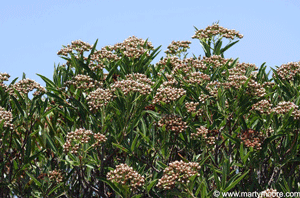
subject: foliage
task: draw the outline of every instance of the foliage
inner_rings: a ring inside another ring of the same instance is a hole
[[[168,55],[156,64],[151,64],[158,54],[160,47],[154,48],[150,42],[132,36],[123,42],[97,50],[97,40],[93,46],[78,40],[63,48],[58,54],[67,62],[54,68],[53,81],[38,73],[46,85],[45,89],[24,76],[22,81],[13,80],[9,85],[3,83],[10,75],[0,73],[0,197],[197,197],[211,197],[215,190],[222,192],[236,191],[245,192],[262,191],[272,188],[282,192],[300,191],[300,171],[299,103],[300,77],[298,71],[300,63],[287,64],[288,71],[281,68],[273,69],[273,76],[270,80],[264,63],[258,69],[254,64],[239,63],[237,59],[224,59],[224,52],[234,45],[242,36],[233,31],[226,30],[215,24],[204,30],[197,30],[194,37],[200,41],[205,53],[203,58],[186,58],[187,41],[178,44],[185,49],[178,52],[174,46],[169,48]],[[222,48],[223,39],[229,39],[229,44]],[[38,90],[31,98],[29,92],[34,89]]]

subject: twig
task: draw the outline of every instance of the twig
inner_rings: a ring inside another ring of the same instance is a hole
[[[273,170],[272,176],[271,177],[268,183],[268,186],[272,186],[271,185],[274,181],[275,179],[273,178],[278,176],[276,176],[278,172],[280,169],[279,167],[275,167]]]

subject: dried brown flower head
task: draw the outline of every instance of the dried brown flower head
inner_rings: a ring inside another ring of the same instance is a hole
[[[261,149],[261,146],[265,138],[262,132],[259,132],[252,129],[248,129],[241,131],[241,132],[238,136],[244,143],[246,147],[251,147],[255,148],[259,150]]]

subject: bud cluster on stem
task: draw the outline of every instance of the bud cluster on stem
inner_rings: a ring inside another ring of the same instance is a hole
[[[226,38],[230,39],[239,38],[239,39],[243,38],[243,35],[241,34],[239,34],[239,32],[233,29],[233,30],[228,29],[221,26],[218,25],[220,24],[214,24],[214,25],[206,27],[205,29],[201,29],[196,31],[194,36],[192,36],[193,39],[197,39],[210,38],[214,36],[219,35]]]
[[[201,175],[197,172],[199,171],[201,167],[200,167],[199,163],[195,162],[189,162],[187,163],[181,160],[182,161],[176,161],[169,163],[168,167],[164,169],[162,178],[159,179],[157,186],[166,190],[172,189],[173,188],[178,184],[183,183],[181,184],[186,184],[190,182],[189,178],[195,175],[199,176]]]
[[[4,122],[3,123],[3,127],[6,128],[8,128],[13,129],[13,125],[12,123],[13,117],[11,112],[10,111],[6,111],[3,107],[0,106],[0,123]]]
[[[109,172],[108,172],[106,176],[108,180],[124,185],[127,185],[131,187],[131,190],[135,191],[139,188],[143,186],[145,182],[144,176],[142,176],[136,171],[131,167],[126,164],[121,164],[116,166],[116,169],[112,170]]]
[[[72,131],[67,134],[67,138],[65,143],[63,146],[64,152],[68,153],[69,152],[74,153],[72,154],[77,154],[81,144],[89,143],[89,141],[91,138],[91,136],[93,136],[95,140],[95,143],[91,146],[98,146],[102,143],[106,141],[107,139],[104,135],[99,133],[97,134],[94,133],[90,130],[86,130],[82,128],[80,128],[73,131]]]

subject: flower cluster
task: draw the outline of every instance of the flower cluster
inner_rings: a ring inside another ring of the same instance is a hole
[[[97,134],[94,134],[95,144],[94,142],[93,146],[99,146],[103,143],[106,142],[107,138],[106,139],[105,135],[99,133],[95,133]]]
[[[258,111],[262,114],[269,114],[271,113],[271,109],[272,105],[268,100],[262,100],[256,103],[252,106],[252,109]]]
[[[263,132],[259,132],[252,129],[247,129],[240,132],[242,133],[237,136],[244,142],[244,143],[246,147],[254,147],[259,150],[261,149],[261,145],[265,139],[262,133]]]
[[[178,99],[187,93],[186,92],[184,89],[180,88],[176,88],[169,86],[165,86],[167,87],[162,87],[158,88],[155,96],[153,100],[154,105],[155,104],[160,102],[169,103]]]
[[[79,53],[83,53],[84,51],[88,51],[92,49],[93,46],[87,43],[80,40],[76,40],[71,42],[71,45],[68,45],[62,49],[57,52],[57,55],[68,56],[68,54],[73,52],[73,50],[78,52]]]
[[[97,146],[106,141],[107,139],[104,135],[97,133],[99,134],[94,134],[91,130],[87,130],[80,128],[74,131],[70,132],[67,134],[67,138],[65,143],[63,146],[64,152],[68,153],[69,152],[71,151],[71,153],[77,154],[81,143],[82,144],[88,143],[91,138],[91,136],[93,136],[96,142],[92,145],[95,146]]]
[[[290,110],[294,109],[294,111],[299,107],[292,102],[288,101],[282,101],[284,102],[279,102],[277,106],[272,109],[271,112],[275,112],[277,114],[285,114],[289,112]]]
[[[90,56],[90,60],[89,67],[92,71],[98,70],[102,70],[105,67],[104,62],[105,60],[110,61],[117,61],[121,58],[115,54],[111,51],[107,49],[109,49],[109,47],[104,47],[100,50],[96,51]]]
[[[236,69],[237,67],[241,72],[245,73],[248,68],[250,69],[251,68],[255,69],[253,70],[258,70],[258,68],[255,64],[251,63],[243,63],[245,62],[239,63],[239,61],[236,65]]]
[[[232,68],[228,69],[228,70],[229,75],[245,75],[247,70],[248,69],[252,69],[252,67],[255,71],[256,70],[258,69],[256,65],[255,64],[247,63],[238,63]],[[223,71],[222,74],[225,75],[226,73],[226,71]]]
[[[197,107],[199,104],[199,102],[187,102],[186,101],[185,106],[187,110],[187,112],[192,113],[196,113],[197,117],[198,116],[202,115],[203,111],[202,109],[198,109],[197,111]]]
[[[300,120],[300,110],[298,109],[297,109],[292,112],[292,116],[293,116],[295,120]]]
[[[218,93],[218,89],[222,84],[220,82],[216,81],[211,81],[213,82],[209,82],[206,86],[206,88],[211,96],[217,98]],[[199,98],[199,100],[202,101],[202,97],[201,100],[200,99],[201,95]]]
[[[72,78],[72,80],[66,81],[65,84],[68,88],[69,87],[72,85],[77,89],[82,89],[86,90],[95,88],[100,87],[104,84],[103,83],[93,79],[90,76],[79,74]]]
[[[248,78],[248,77],[242,74],[236,73],[234,73],[234,70],[231,70],[228,78],[226,82],[225,82],[221,84],[225,87],[224,88],[228,89],[232,88],[239,89],[244,85]],[[250,79],[247,85],[246,91],[246,95],[247,94],[255,96],[262,97],[266,94],[266,91],[262,84],[257,83],[255,80],[251,79]]]
[[[199,137],[200,136],[207,137],[207,135],[209,132],[209,131],[206,127],[202,126],[201,126],[195,130],[197,130],[197,132],[196,133],[192,133],[191,136],[194,137]]]
[[[108,172],[106,176],[108,180],[118,183],[122,185],[126,185],[130,186],[133,191],[135,191],[140,187],[144,185],[145,181],[144,176],[141,176],[137,171],[133,170],[133,168],[128,166],[127,164],[119,164],[121,165],[117,165],[115,170],[110,170],[112,171]]]
[[[3,127],[12,129],[13,127],[12,121],[13,117],[11,112],[10,111],[6,111],[3,107],[0,107],[0,125],[3,121]]]
[[[56,181],[57,183],[61,183],[63,181],[63,177],[61,171],[53,170],[54,171],[49,171],[49,172],[48,176],[51,181]]]
[[[150,85],[154,85],[154,82],[144,74],[138,73],[134,73],[132,74],[128,74],[125,76],[127,80],[133,80],[137,81],[141,83],[144,83]]]
[[[177,62],[176,66],[175,63],[171,73],[174,75],[175,74],[180,71],[184,71],[183,72],[188,74],[192,72],[190,71],[193,71],[193,69],[203,71],[207,69],[207,67],[205,63],[201,60],[192,58],[187,58]]]
[[[185,184],[190,182],[189,178],[195,175],[199,176],[201,175],[197,172],[199,171],[201,167],[200,167],[199,163],[195,162],[191,162],[187,163],[182,161],[176,161],[169,163],[168,167],[164,169],[163,173],[164,173],[161,179],[159,179],[157,186],[166,190],[173,189],[178,181],[179,185],[181,183]]]
[[[281,79],[285,80],[285,79],[289,80],[293,80],[295,76],[295,75],[300,73],[300,61],[298,62],[290,62],[286,64],[282,64],[279,68],[277,68],[276,72]],[[275,74],[273,74],[273,77],[275,77]]]
[[[164,52],[168,55],[175,55],[181,52],[186,52],[190,47],[188,46],[192,43],[189,41],[172,41],[172,42],[167,48],[169,49]]]
[[[182,83],[178,81],[174,78],[170,79],[168,79],[168,80],[163,82],[162,87],[175,87],[176,89],[177,86],[181,86]]]
[[[138,92],[143,95],[147,95],[151,93],[152,92],[152,88],[151,87],[152,83],[150,79],[146,79],[146,77],[144,78],[138,75],[133,76],[128,76],[128,79],[119,81],[116,81],[111,87],[112,92],[115,92],[117,89],[118,88],[126,95],[130,92]],[[136,78],[134,81],[133,78]]]
[[[238,75],[234,74],[236,75],[229,75],[228,80],[227,78],[227,82],[223,83],[224,88],[228,89],[232,87],[234,87],[236,89],[240,89],[242,85],[246,82],[248,78],[244,75]]]
[[[191,72],[193,73],[188,73],[184,78],[185,82],[191,84],[202,84],[204,80],[205,81],[209,81],[210,80],[210,76],[209,76],[206,74],[201,73],[197,72]]]
[[[221,66],[226,64],[229,60],[229,64],[231,64],[233,61],[233,59],[227,59],[223,58],[219,55],[214,55],[210,57],[206,57],[204,56],[201,61],[203,61],[201,62],[207,65],[209,65],[213,68],[216,68],[221,67]]]
[[[179,67],[183,64],[182,60],[181,60],[176,56],[172,56],[170,57],[166,57],[159,61],[156,65],[162,65],[162,69],[166,68],[164,67],[168,65],[169,65],[171,69],[176,68],[174,67]]]
[[[264,85],[259,84],[259,83],[252,79],[251,78],[247,85],[248,86],[246,90],[246,93],[253,96],[262,97],[266,95],[266,91],[264,87],[262,86]]]
[[[209,130],[205,127],[204,126],[200,126],[200,127],[196,129],[197,131],[196,133],[192,133],[191,136],[194,138],[202,136],[205,139],[206,143],[211,145],[215,144],[216,139],[219,133],[219,131],[215,129],[216,130]]]
[[[168,79],[164,79],[163,84],[160,86],[165,87],[169,87],[167,86],[176,87],[181,86],[182,83],[180,81],[176,80],[175,76],[167,73],[165,73],[165,77]]]
[[[276,189],[271,189],[273,188],[269,189],[268,189],[259,193],[260,194],[258,198],[279,198],[278,193]]]
[[[239,38],[239,39],[243,38],[243,35],[241,34],[239,34],[239,32],[234,30],[230,30],[221,26],[218,25],[220,24],[214,24],[214,25],[206,27],[205,29],[201,29],[196,31],[195,33],[196,34],[192,36],[193,39],[197,39],[210,38],[214,36],[219,35],[226,38],[230,39]]]
[[[6,73],[0,73],[0,87],[4,88],[5,90],[7,86],[2,82],[7,81],[8,81],[10,76],[10,75]]]
[[[97,110],[102,107],[109,103],[113,96],[113,95],[110,90],[106,89],[99,88],[89,94],[86,99],[87,99],[88,103],[87,101],[89,107],[91,111],[93,110]]]
[[[183,60],[183,63],[187,65],[191,65],[194,68],[198,70],[203,71],[207,69],[207,67],[204,61],[199,58],[198,59],[191,57],[192,58],[187,58]]]
[[[165,68],[167,65],[171,70],[171,72],[172,76],[173,76],[181,71],[185,73],[191,73],[191,70],[192,72],[194,68],[197,71],[203,71],[207,69],[207,68],[206,64],[201,61],[203,60],[192,58],[188,58],[181,60],[177,57],[176,56],[172,56],[170,57],[166,57],[158,62],[156,65],[156,68],[158,65],[162,66],[162,67],[160,71],[161,73]]]
[[[270,127],[266,129],[266,134],[270,134],[274,133],[274,129],[271,127]]]
[[[166,131],[172,131],[178,133],[180,133],[184,131],[188,127],[187,123],[182,120],[182,118],[176,115],[165,115],[159,120],[158,125],[160,127],[166,126]]]
[[[148,110],[155,111],[155,105],[151,104],[144,107],[146,108],[143,109]]]
[[[196,112],[196,108],[199,104],[199,102],[187,102],[186,101],[185,106],[187,110],[187,112],[191,113],[192,112]]]
[[[200,94],[199,98],[198,98],[201,103],[204,104],[205,102],[209,97],[210,96],[203,93],[201,94]]]
[[[149,51],[150,50],[154,49],[154,48],[151,42],[146,42],[145,40],[137,38],[138,37],[133,36],[126,39],[121,43],[118,43],[113,46],[107,46],[107,49],[111,51],[113,51],[117,54],[121,56],[120,52],[122,52],[125,56],[133,58],[138,58],[144,54],[145,53],[148,55],[146,56],[150,56]]]
[[[275,84],[274,82],[264,82],[263,85],[263,87],[267,88],[266,87],[270,88],[276,85]]]
[[[35,96],[42,94],[46,92],[46,89],[43,87],[38,83],[33,80],[29,79],[24,79],[20,81],[8,88],[7,90],[10,95],[14,95],[15,97],[14,89],[18,91],[21,94],[27,94],[31,91],[35,89],[37,90],[32,94]]]

